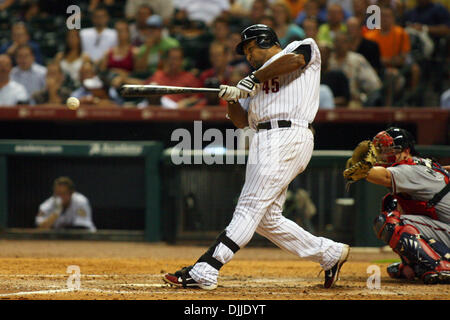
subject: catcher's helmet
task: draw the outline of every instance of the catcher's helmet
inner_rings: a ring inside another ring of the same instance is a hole
[[[275,45],[280,45],[278,38],[274,30],[266,25],[262,24],[256,24],[251,26],[250,26],[245,29],[241,32],[241,41],[236,48],[236,52],[241,55],[245,55],[243,49],[244,44],[252,40],[256,39],[256,43],[259,47],[263,49],[267,49]]]
[[[395,162],[395,155],[409,148],[411,155],[417,155],[414,146],[415,142],[411,134],[407,130],[395,127],[391,127],[386,130],[379,132],[373,139],[373,143],[377,151],[378,157],[381,162],[387,164],[391,164]]]

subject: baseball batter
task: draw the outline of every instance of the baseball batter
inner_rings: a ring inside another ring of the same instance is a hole
[[[315,237],[281,214],[289,183],[300,173],[304,171],[311,158],[314,145],[312,131],[307,127],[313,121],[318,110],[321,62],[319,50],[313,38],[292,42],[283,50],[274,31],[266,25],[257,24],[249,27],[242,31],[241,40],[236,49],[239,54],[243,54],[256,71],[240,81],[236,87],[222,85],[218,96],[228,101],[228,116],[237,127],[242,128],[249,126],[256,131],[250,146],[245,181],[231,222],[205,254],[201,256],[195,264],[163,277],[164,281],[176,286],[187,287],[197,287],[210,290],[216,288],[220,268],[232,259],[235,253],[246,245],[256,232],[264,236],[281,248],[301,258],[306,258],[319,263],[325,271],[325,288],[329,288],[336,282],[341,267],[349,256],[349,246],[321,237]]]

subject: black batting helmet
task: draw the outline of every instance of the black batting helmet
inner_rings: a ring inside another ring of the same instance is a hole
[[[394,127],[390,127],[384,131],[379,132],[373,139],[373,143],[381,159],[388,163],[392,163],[395,158],[395,154],[409,148],[411,155],[416,155],[417,153],[414,147],[415,142],[412,135],[408,131],[404,129]]]
[[[257,24],[250,26],[245,29],[241,32],[241,41],[236,48],[236,52],[241,55],[245,55],[243,49],[244,44],[252,40],[256,40],[256,44],[263,49],[267,49],[275,45],[280,45],[278,38],[274,30],[266,25],[262,24]]]

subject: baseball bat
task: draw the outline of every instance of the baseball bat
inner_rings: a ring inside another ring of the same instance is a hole
[[[152,95],[178,94],[195,93],[217,93],[221,90],[218,88],[207,88],[185,87],[172,86],[158,85],[128,85],[126,84],[121,86],[119,90],[119,94],[123,97],[144,97]]]

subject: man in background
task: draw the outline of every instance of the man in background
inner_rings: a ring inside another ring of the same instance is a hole
[[[47,71],[46,67],[40,65],[35,62],[35,58],[31,47],[27,45],[23,45],[16,49],[16,57],[17,66],[14,67],[11,72],[11,79],[23,85],[27,91],[27,95],[31,97],[34,92],[39,91],[44,89],[46,85],[46,75]]]
[[[20,21],[13,24],[11,28],[11,42],[4,44],[0,49],[0,53],[5,53],[9,55],[13,61],[13,65],[17,64],[16,63],[15,58],[16,52],[19,47],[23,45],[29,45],[32,49],[34,57],[35,57],[36,63],[40,64],[44,63],[41,51],[39,45],[35,42],[31,40],[30,35],[26,27],[25,23]]]
[[[1,54],[0,57],[0,107],[10,106],[14,106],[20,103],[24,103],[28,101],[28,95],[26,89],[20,84],[10,79],[10,74],[12,67],[12,62],[10,57],[5,54]]]
[[[92,15],[92,19],[93,27],[91,28],[82,29],[80,33],[82,48],[83,52],[87,53],[91,60],[96,63],[101,59],[108,50],[118,45],[118,38],[116,30],[108,28],[109,16],[108,11],[103,7],[97,7]]]
[[[36,226],[40,229],[86,229],[93,232],[97,230],[92,220],[92,210],[88,199],[80,193],[75,191],[75,186],[72,180],[68,177],[58,177],[53,184],[53,195],[45,201],[39,206],[39,211],[35,219]]]

